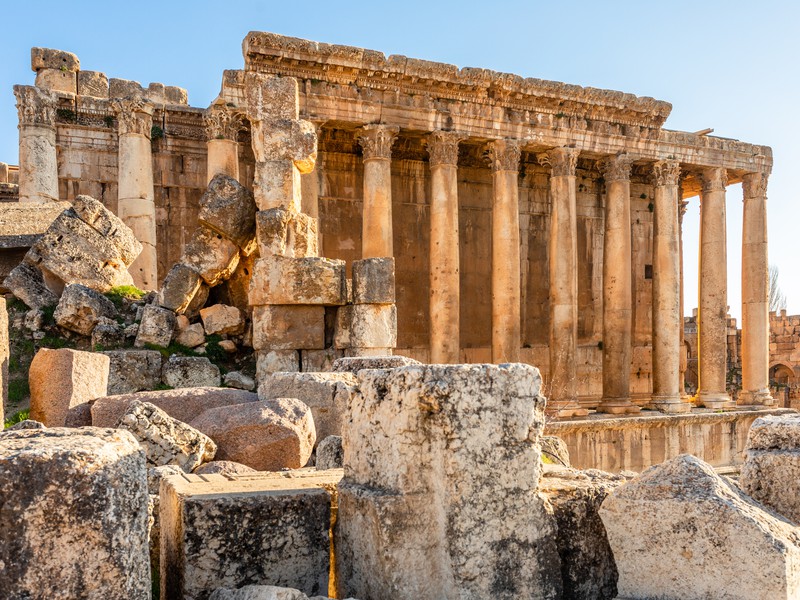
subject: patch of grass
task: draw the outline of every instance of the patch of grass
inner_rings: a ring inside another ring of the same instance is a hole
[[[120,310],[123,308],[125,300],[132,301],[140,300],[141,298],[145,296],[146,292],[135,286],[117,286],[104,293],[105,297],[112,301],[117,309]]]
[[[163,358],[168,358],[173,355],[192,356],[202,356],[190,348],[176,342],[172,342],[166,347],[159,346],[151,343],[146,343],[145,346],[147,349],[157,351],[161,354]]]
[[[43,321],[44,325],[55,325],[55,321],[54,314],[56,310],[56,306],[48,306],[42,308],[43,317]]]
[[[73,348],[75,343],[62,337],[52,336],[45,336],[40,342],[40,347],[52,349]]]
[[[156,391],[172,390],[174,388],[170,386],[163,383],[158,383],[154,389]]]
[[[18,405],[31,395],[29,385],[27,378],[23,378],[21,379],[13,379],[9,381],[8,390],[8,402],[12,405]]]
[[[229,357],[227,352],[218,343],[223,340],[219,334],[213,334],[206,337],[206,355],[209,360],[218,366],[222,363],[227,361]]]
[[[24,409],[19,411],[10,417],[5,419],[4,424],[4,428],[8,428],[16,424],[29,418],[30,413],[29,409]]]
[[[11,297],[7,302],[7,309],[12,311],[25,312],[29,309],[22,301],[15,297]]]

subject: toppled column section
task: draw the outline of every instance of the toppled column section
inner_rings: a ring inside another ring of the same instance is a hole
[[[57,97],[54,93],[32,86],[15,85],[13,90],[17,100],[19,124],[19,202],[47,202],[59,200],[55,120]]]
[[[111,598],[149,600],[151,591],[147,529],[147,480],[144,454],[135,439],[127,432],[107,428],[21,430],[0,434],[0,503],[3,507],[3,525],[0,529],[0,562],[3,566],[2,593],[3,598],[29,598],[106,600]]]
[[[369,370],[359,372],[360,391],[351,401],[343,432],[346,475],[339,487],[339,506],[335,536],[338,596],[372,600],[391,598],[475,598],[499,600],[524,597],[551,598],[561,594],[560,569],[553,522],[536,490],[541,468],[539,439],[544,425],[544,399],[540,394],[541,381],[538,370],[524,364],[499,365],[411,366],[390,370]]]

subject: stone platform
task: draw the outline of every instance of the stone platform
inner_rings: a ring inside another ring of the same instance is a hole
[[[790,409],[750,409],[739,407],[729,411],[714,411],[706,409],[693,409],[691,413],[668,415],[653,411],[645,411],[636,416],[622,417],[594,413],[585,418],[547,423],[544,435],[554,435],[563,439],[568,447],[572,466],[579,469],[595,468],[610,472],[628,470],[637,472],[685,453],[695,455],[716,468],[740,465],[744,458],[743,454],[749,429],[755,419],[764,415],[789,414],[798,412]]]

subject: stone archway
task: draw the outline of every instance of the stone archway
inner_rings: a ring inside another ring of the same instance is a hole
[[[779,406],[790,407],[790,400],[796,392],[796,386],[794,369],[789,364],[780,362],[770,366],[769,373],[770,386],[773,392],[773,395],[778,402]]]

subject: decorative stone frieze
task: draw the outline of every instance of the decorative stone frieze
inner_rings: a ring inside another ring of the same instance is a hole
[[[716,192],[724,192],[727,185],[728,179],[727,170],[723,168],[709,168],[703,170],[701,174],[702,189],[703,193]]]
[[[13,89],[16,100],[16,105],[18,112],[19,126],[32,125],[54,127],[55,120],[57,96],[54,94],[33,86],[15,85]]]
[[[203,115],[203,119],[207,134],[209,140],[221,139],[235,141],[242,124],[243,115],[225,104],[212,104]]]
[[[653,168],[653,176],[655,185],[657,186],[678,185],[681,173],[679,161],[665,160],[654,163]]]
[[[629,181],[631,174],[631,166],[634,158],[627,154],[619,154],[619,155],[608,157],[598,162],[598,167],[604,178],[607,184],[613,181]]]
[[[764,172],[746,173],[742,179],[742,183],[745,201],[752,198],[765,198],[767,193],[768,180],[769,174]]]

